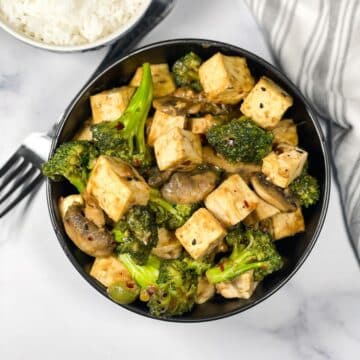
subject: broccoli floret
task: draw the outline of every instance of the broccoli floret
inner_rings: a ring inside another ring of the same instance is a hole
[[[186,264],[187,271],[188,270],[193,272],[197,275],[200,276],[204,274],[211,266],[211,263],[205,258],[201,260],[195,260],[187,255],[186,255],[180,260]]]
[[[179,260],[165,260],[161,262],[156,288],[149,300],[148,305],[151,315],[159,317],[165,317],[181,315],[191,310],[195,302],[197,286],[198,276],[196,272],[189,268],[186,262]]]
[[[245,230],[245,229],[242,223],[238,223],[231,229],[225,238],[226,243],[230,246],[232,247],[236,244],[238,243],[239,239],[241,239]]]
[[[145,134],[145,124],[151,106],[153,95],[153,89],[152,78],[149,63],[143,64],[143,73],[141,82],[130,101],[125,111],[118,120],[108,121],[92,126],[91,130],[93,135],[94,140],[101,153],[106,155],[118,157],[126,161],[130,162],[137,167],[146,167],[151,165],[153,161],[153,157],[149,147],[146,145]]]
[[[294,180],[289,186],[290,190],[299,200],[301,205],[307,208],[317,203],[320,197],[320,188],[318,182],[316,178],[310,175],[305,172]]]
[[[229,257],[223,259],[215,266],[206,271],[206,275],[209,281],[214,284],[232,279],[250,270],[254,270],[254,277],[255,281],[259,281],[273,272],[278,270],[282,267],[283,263],[282,259],[275,247],[269,234],[258,230],[248,229],[241,234],[237,228],[233,235],[230,231],[228,236],[232,236],[233,248]]]
[[[80,193],[85,189],[88,179],[90,171],[93,167],[98,156],[98,152],[94,145],[87,141],[69,141],[59,146],[50,160],[42,166],[42,173],[54,181],[60,181],[65,178],[72,184],[75,186]]]
[[[188,86],[196,91],[200,92],[202,89],[199,79],[199,73],[198,75],[199,68],[202,62],[201,58],[193,52],[189,52],[175,62],[172,68],[172,71],[174,75],[175,81],[177,86]]]
[[[145,265],[139,265],[130,254],[120,254],[119,259],[128,270],[135,281],[141,288],[140,297],[143,301],[148,301],[148,306],[152,315],[159,317],[166,317],[180,315],[192,309],[195,301],[198,279],[211,265],[203,261],[196,261],[188,257],[180,259],[170,260],[160,259],[153,255],[150,255]]]
[[[162,226],[167,228],[171,230],[178,228],[184,224],[199,207],[199,203],[189,204],[173,204],[161,197],[159,190],[155,189],[151,189],[150,196],[149,205],[156,215],[156,222],[160,227]]]
[[[115,239],[119,244],[116,249],[120,253],[128,253],[140,264],[145,264],[153,247],[155,247],[158,239],[157,228],[154,214],[147,206],[137,206],[132,207],[126,214],[124,218],[117,223],[112,231]]]
[[[147,288],[155,286],[159,275],[160,263],[161,263],[159,258],[153,255],[149,255],[147,262],[143,265],[139,265],[131,255],[127,253],[118,255],[121,262],[127,269],[130,273],[132,277],[139,286],[143,289],[147,289]]]
[[[259,163],[261,159],[271,152],[273,136],[271,132],[266,131],[257,126],[253,121],[246,117],[242,117],[239,119],[235,119],[226,124],[216,125],[209,129],[206,135],[206,137],[210,145],[227,160],[234,163],[236,162]]]

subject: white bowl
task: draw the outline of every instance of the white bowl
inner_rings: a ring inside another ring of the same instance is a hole
[[[149,7],[152,0],[145,0],[143,4],[139,9],[137,14],[132,17],[129,22],[126,23],[112,33],[93,42],[88,43],[79,45],[58,45],[48,44],[34,39],[28,36],[24,33],[12,27],[9,23],[4,20],[0,18],[0,28],[1,28],[19,40],[30,45],[46,50],[64,53],[67,52],[80,52],[84,51],[93,50],[102,47],[111,43],[122,37],[134,27],[144,15],[146,11]]]

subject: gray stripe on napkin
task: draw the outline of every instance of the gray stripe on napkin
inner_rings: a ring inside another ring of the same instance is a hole
[[[344,0],[340,1],[330,0],[256,0],[258,1],[245,0],[263,31],[271,49],[276,63],[301,89],[305,95],[311,102],[320,117],[332,126],[330,142],[346,220],[353,247],[360,260],[360,123],[359,119],[360,105],[360,92],[357,87],[360,82],[360,70],[358,65],[360,56],[360,32],[353,31],[360,28],[359,0]]]

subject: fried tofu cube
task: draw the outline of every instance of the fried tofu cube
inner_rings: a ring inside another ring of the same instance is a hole
[[[116,282],[122,281],[126,283],[129,282],[133,282],[131,275],[125,266],[119,261],[117,257],[113,256],[101,258],[96,258],[92,266],[89,274],[93,277],[106,287],[108,287]]]
[[[217,53],[201,65],[199,69],[199,76],[201,84],[209,100],[216,102],[228,104],[235,104],[247,96],[254,85],[254,80],[247,65],[246,59],[244,57],[232,56],[226,56],[220,53]]]
[[[83,124],[77,132],[74,137],[74,140],[82,140],[91,141],[93,138],[91,130],[91,125],[93,122],[92,118],[91,118],[86,121]]]
[[[150,188],[136,170],[124,161],[107,156],[102,155],[97,160],[94,168],[91,173],[87,186],[87,192],[95,197],[99,205],[112,220],[116,222],[120,220],[127,210],[134,205],[146,205],[149,199]]]
[[[155,141],[154,146],[155,154],[158,166],[161,171],[169,169],[190,169],[202,163],[202,150],[201,141],[199,135],[193,134],[192,132],[176,127],[160,137]]]
[[[282,144],[286,144],[294,146],[298,146],[298,137],[296,125],[294,123],[292,119],[285,119],[280,121],[277,125],[272,131],[272,132],[274,136],[273,143],[276,145]]]
[[[247,216],[244,220],[244,224],[248,226],[253,225],[278,213],[280,213],[280,210],[260,198],[258,198],[259,202],[257,206],[254,211]]]
[[[206,276],[202,276],[198,281],[196,296],[195,301],[196,304],[203,304],[215,295],[215,286],[211,283],[208,280]]]
[[[170,72],[168,64],[151,64],[150,67],[152,76],[153,84],[153,93],[154,97],[159,97],[168,95],[175,91],[176,87],[175,82]],[[142,67],[138,67],[129,85],[137,88],[140,84],[142,77],[143,70]]]
[[[127,107],[132,96],[136,88],[127,86],[123,86],[118,88],[114,88],[110,90],[106,90],[99,93],[90,97],[90,103],[92,111],[93,124],[97,124],[104,121],[112,121],[118,119],[123,113]]]
[[[263,159],[262,167],[262,171],[266,176],[268,180],[279,187],[286,188],[294,179],[300,175],[306,162],[308,155],[306,151],[296,147],[284,144],[277,147],[276,151],[272,152]]]
[[[219,123],[218,122],[211,114],[206,114],[206,115],[202,117],[192,118],[190,120],[190,130],[195,134],[206,134],[209,129],[213,126]]]
[[[300,232],[305,231],[305,226],[304,219],[302,213],[301,208],[299,208],[294,212],[281,213],[274,215],[271,219],[271,226],[273,238],[274,240],[278,240],[287,237],[292,236]]]
[[[186,250],[195,260],[200,259],[212,252],[220,243],[226,235],[226,231],[220,223],[209,211],[204,208],[200,208],[190,217],[184,225],[176,230],[175,235]]]
[[[161,136],[165,134],[176,127],[183,129],[186,123],[186,116],[173,116],[158,110],[156,110],[151,125],[148,136],[148,145],[153,146],[156,140]]]
[[[216,291],[221,295],[226,298],[236,298],[249,299],[252,295],[258,283],[254,281],[253,270],[250,270],[238,276],[230,281],[226,281],[216,284]]]
[[[262,128],[269,129],[273,129],[278,123],[287,109],[293,104],[293,99],[289,94],[269,78],[262,76],[253,88],[243,102],[240,109],[243,113],[245,115],[249,117]]]
[[[252,191],[241,177],[240,175],[234,174],[228,178],[217,188],[213,192],[209,194],[205,200],[205,207],[214,214],[220,222],[227,226],[231,226],[236,224],[244,219],[254,210],[255,210],[259,202],[258,196]]]

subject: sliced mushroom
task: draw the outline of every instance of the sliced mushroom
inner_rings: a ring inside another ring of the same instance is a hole
[[[58,206],[61,217],[63,219],[69,207],[76,204],[81,206],[84,205],[84,201],[81,195],[79,194],[72,194],[74,195],[69,195],[65,197],[60,197],[59,199]]]
[[[228,105],[222,104],[217,104],[210,102],[206,99],[205,95],[201,93],[197,93],[192,90],[188,88],[180,88],[171,95],[161,97],[157,98],[153,101],[153,107],[157,110],[159,110],[165,113],[176,116],[181,115],[188,115],[200,113],[208,113],[214,115],[221,115],[230,114],[234,113],[234,108]]]
[[[251,177],[251,183],[253,187],[256,192],[263,200],[279,209],[281,211],[286,212],[295,211],[297,207],[296,200],[292,195],[288,194],[281,188],[266,180],[265,175],[261,173],[257,173]]]
[[[100,228],[94,224],[91,220],[87,219],[84,215],[82,206],[76,204],[69,207],[66,212],[64,218],[64,225],[66,233],[79,249],[91,256],[98,257],[103,257],[111,255],[116,245],[112,235],[106,228]]]
[[[95,197],[88,193],[89,192],[84,191],[82,195],[85,201],[85,205],[84,212],[86,218],[93,222],[96,226],[100,227],[104,227],[106,222],[104,211],[101,209]]]
[[[261,170],[261,166],[257,164],[246,163],[240,162],[235,163],[231,163],[215,153],[214,149],[209,146],[205,146],[203,149],[203,162],[215,166],[224,170],[228,173],[237,173],[248,183],[251,177],[255,172],[259,172]]]
[[[158,188],[165,184],[171,176],[174,170],[170,170],[160,171],[158,167],[152,167],[147,171],[146,175],[148,184],[152,187]]]
[[[193,173],[174,173],[171,177],[168,183],[163,186],[161,190],[162,196],[168,201],[179,204],[189,204],[198,202],[202,200],[215,188],[218,176],[215,172],[209,170],[199,173],[191,174]]]
[[[158,228],[158,241],[156,247],[152,249],[152,254],[164,259],[176,259],[181,255],[183,248],[181,244],[177,238],[176,238],[174,233],[170,231],[165,228]]]

